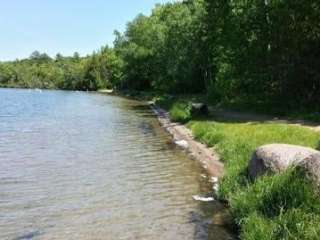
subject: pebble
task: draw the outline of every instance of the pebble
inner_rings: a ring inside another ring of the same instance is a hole
[[[212,197],[203,197],[198,195],[194,195],[193,198],[194,200],[199,201],[206,202],[210,202],[216,200]]]
[[[211,177],[210,182],[214,184],[218,183],[219,179],[216,177]]]
[[[184,140],[178,140],[180,141],[175,141],[175,144],[184,149],[187,149],[189,146],[188,142]]]

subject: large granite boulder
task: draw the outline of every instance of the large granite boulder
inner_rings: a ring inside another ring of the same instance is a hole
[[[260,147],[255,151],[249,164],[249,173],[252,178],[255,178],[261,175],[268,173],[278,173],[282,172],[287,169],[291,166],[298,166],[304,169],[307,175],[311,176],[313,180],[317,179],[320,180],[320,152],[310,148],[285,144],[271,144]]]
[[[319,190],[320,188],[320,153],[314,153],[316,154],[312,154],[299,163],[298,167],[304,171],[306,175],[306,177],[310,180],[316,185]]]

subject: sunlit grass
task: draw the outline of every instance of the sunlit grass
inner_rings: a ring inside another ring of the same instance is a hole
[[[196,139],[214,148],[219,154],[222,160],[225,164],[225,175],[221,182],[220,193],[220,197],[228,200],[232,212],[235,218],[236,222],[241,228],[241,233],[242,239],[312,239],[320,233],[320,201],[315,194],[312,186],[302,175],[295,170],[289,170],[282,174],[274,176],[263,177],[254,182],[248,177],[247,170],[248,163],[255,149],[262,145],[272,143],[283,143],[299,145],[317,148],[319,144],[320,134],[306,128],[284,124],[258,123],[232,123],[208,121],[192,121],[187,125],[191,128]]]

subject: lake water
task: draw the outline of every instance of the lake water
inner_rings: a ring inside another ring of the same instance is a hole
[[[27,239],[108,239],[137,239],[164,240],[211,239],[220,240],[229,239],[230,235],[222,222],[225,211],[218,202],[205,203],[193,200],[192,195],[210,193],[210,187],[198,163],[187,158],[186,154],[170,144],[170,137],[160,127],[152,112],[143,104],[135,101],[95,93],[0,89],[0,239],[22,240]]]

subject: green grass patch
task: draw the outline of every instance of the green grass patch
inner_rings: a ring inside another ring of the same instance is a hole
[[[237,222],[241,227],[241,235],[242,239],[256,239],[257,235],[261,239],[316,239],[320,231],[320,202],[317,194],[314,190],[312,185],[296,169],[291,169],[282,174],[273,176],[267,176],[262,178],[246,188],[236,192],[229,199],[231,208],[233,213],[236,218]]]
[[[273,143],[283,143],[299,145],[315,148],[319,147],[320,134],[306,128],[284,124],[258,123],[229,123],[209,121],[192,121],[188,125],[192,130],[195,138],[211,147],[214,147],[221,157],[225,164],[225,177],[222,179],[220,189],[220,197],[228,200],[230,207],[235,219],[236,224],[240,227],[240,234],[243,239],[316,239],[320,231],[320,198],[315,193],[312,185],[296,170],[292,169],[280,175],[262,177],[253,182],[248,176],[247,166],[254,150],[261,145]]]

